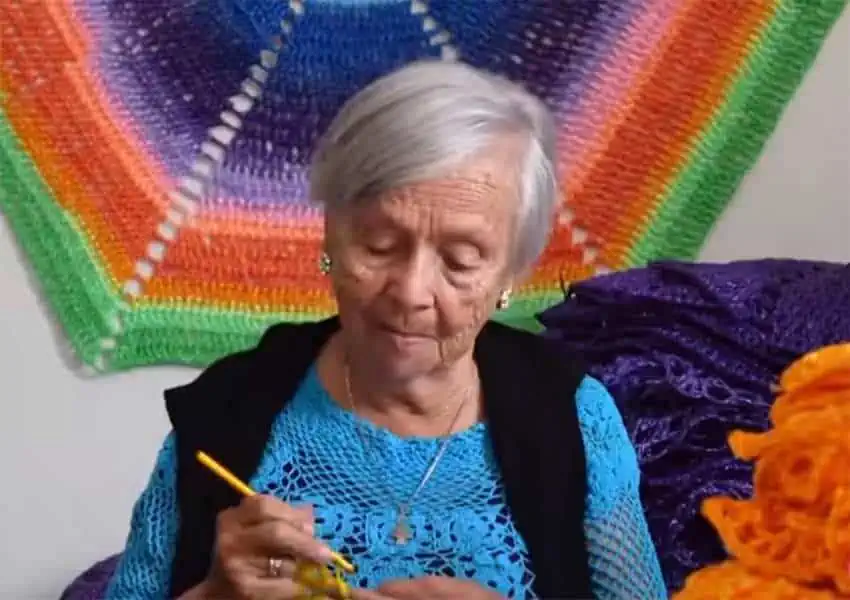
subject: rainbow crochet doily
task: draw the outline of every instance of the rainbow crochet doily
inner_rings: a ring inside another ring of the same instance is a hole
[[[535,274],[502,319],[522,321],[561,298],[564,282],[662,257],[692,257],[759,150],[847,0],[143,0],[11,0],[0,8],[0,203],[76,353],[84,363],[104,371],[165,362],[200,364],[252,343],[271,321],[316,319],[334,311],[327,283],[317,271],[322,216],[306,202],[307,160],[316,137],[345,99],[372,79],[404,63],[424,56],[463,60],[524,82],[554,108],[560,127],[564,205],[553,240]]]

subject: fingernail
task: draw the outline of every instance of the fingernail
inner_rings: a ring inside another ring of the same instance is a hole
[[[323,545],[318,552],[317,559],[323,564],[329,564],[333,562],[335,554],[331,549]]]

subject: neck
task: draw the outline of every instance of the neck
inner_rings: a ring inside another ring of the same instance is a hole
[[[463,405],[460,418],[461,424],[469,419],[463,417],[471,415],[473,421],[477,420],[479,391],[477,370],[471,353],[452,364],[410,380],[392,381],[378,373],[374,373],[367,361],[358,360],[356,356],[347,357],[341,343],[335,343],[336,348],[330,353],[335,359],[330,362],[340,365],[341,385],[337,387],[341,399],[356,406],[357,412],[394,429],[392,424],[398,422],[417,422],[424,426],[431,423],[438,427],[445,427]],[[351,395],[346,384],[346,370]]]

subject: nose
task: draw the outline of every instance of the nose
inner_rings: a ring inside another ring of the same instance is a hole
[[[437,266],[436,261],[427,256],[427,252],[417,252],[410,255],[407,260],[400,261],[394,265],[388,278],[387,293],[401,309],[410,311],[425,310],[433,307],[435,303],[435,290],[437,274]]]

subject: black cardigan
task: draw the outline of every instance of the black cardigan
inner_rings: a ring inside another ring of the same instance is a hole
[[[591,598],[587,548],[583,528],[586,488],[585,456],[573,397],[584,374],[573,359],[562,354],[543,338],[489,322],[479,336],[474,352],[483,388],[484,410],[513,519],[527,546],[535,575],[534,590],[542,598]],[[193,456],[198,449],[209,452],[245,481],[252,477],[261,459],[273,421],[294,393],[325,342],[340,327],[337,318],[311,324],[274,326],[268,330],[256,348],[222,358],[207,369],[191,384],[165,391],[167,409],[176,437],[178,466],[177,487],[180,524],[171,583],[171,598],[175,598],[205,579],[214,547],[216,514],[240,501],[237,494],[198,464]]]

